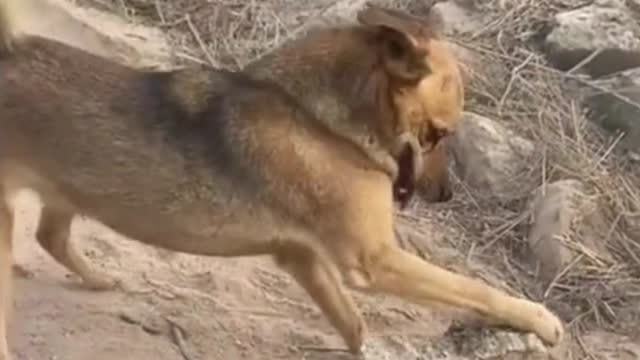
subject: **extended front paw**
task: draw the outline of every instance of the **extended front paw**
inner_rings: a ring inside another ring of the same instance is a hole
[[[534,332],[547,346],[554,346],[558,344],[562,341],[564,334],[564,330],[562,321],[557,316],[547,309],[544,305],[533,303],[531,306],[529,314],[529,319],[531,323],[531,327],[530,331]]]
[[[356,326],[354,327],[352,336],[347,339],[347,345],[351,354],[358,355],[362,353],[364,341],[367,333],[367,328],[366,324],[363,319],[359,319],[359,321],[355,323]]]

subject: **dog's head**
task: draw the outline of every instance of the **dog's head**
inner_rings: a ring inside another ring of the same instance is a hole
[[[398,163],[399,171],[394,187],[396,199],[405,205],[413,193],[417,183],[426,177],[434,194],[426,196],[433,201],[446,200],[451,197],[448,183],[446,154],[444,149],[439,146],[440,141],[454,130],[462,116],[464,93],[461,74],[456,58],[445,42],[436,37],[434,25],[428,20],[419,18],[394,10],[369,5],[358,14],[358,21],[375,33],[378,63],[385,73],[391,110],[393,117],[392,125],[385,127],[394,141],[392,152]],[[423,171],[425,164],[429,169]]]

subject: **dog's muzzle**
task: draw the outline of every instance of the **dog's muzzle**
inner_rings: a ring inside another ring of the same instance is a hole
[[[405,208],[413,196],[416,190],[416,184],[423,170],[423,161],[421,148],[417,137],[409,133],[403,133],[395,141],[393,153],[398,165],[398,174],[393,185],[393,192],[394,200],[399,202],[401,208]]]

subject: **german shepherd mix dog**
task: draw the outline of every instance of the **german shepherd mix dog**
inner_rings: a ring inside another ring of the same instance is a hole
[[[514,297],[474,279],[452,273],[400,249],[394,238],[394,198],[405,203],[422,173],[423,153],[437,147],[438,140],[454,129],[462,114],[463,92],[459,71],[452,53],[435,35],[428,22],[391,10],[369,5],[358,14],[358,24],[315,30],[287,44],[238,73],[200,68],[160,72],[137,71],[67,45],[36,36],[18,36],[12,23],[21,0],[0,0],[0,341],[0,360],[9,360],[6,330],[11,287],[13,211],[6,200],[21,188],[36,190],[44,204],[36,236],[39,243],[54,259],[81,277],[87,288],[110,289],[116,282],[92,270],[69,242],[70,223],[76,213],[91,217],[133,240],[179,252],[220,257],[270,255],[302,285],[344,339],[351,353],[360,353],[367,328],[347,288],[398,296],[419,304],[440,303],[473,310],[494,322],[535,334],[550,345],[558,344],[563,334],[562,322],[541,304]],[[441,190],[436,198],[451,196]]]

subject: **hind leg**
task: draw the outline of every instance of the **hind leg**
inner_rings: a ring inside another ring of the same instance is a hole
[[[11,238],[12,234],[13,215],[6,203],[0,188],[0,360],[9,360],[9,353],[7,341],[7,321],[8,315],[11,311],[12,295],[11,297],[12,287],[11,281],[12,271]]]
[[[116,281],[104,274],[99,273],[89,267],[86,261],[71,243],[70,238],[70,232],[72,220],[74,214],[68,210],[56,208],[45,205],[42,209],[41,215],[36,235],[39,244],[58,262],[64,266],[70,271],[78,275],[82,280],[85,287],[94,290],[105,290],[113,288],[116,284]]]

